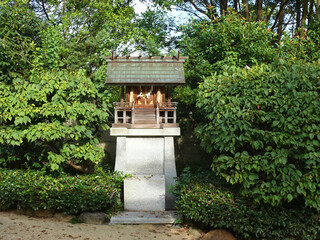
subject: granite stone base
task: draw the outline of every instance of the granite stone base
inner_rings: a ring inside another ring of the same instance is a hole
[[[165,211],[165,179],[164,175],[135,175],[130,178],[124,179],[124,206],[125,210],[132,211]]]
[[[115,216],[111,217],[110,224],[174,224],[175,222],[178,218],[176,211],[162,211],[144,212],[146,211],[134,212],[124,211]]]

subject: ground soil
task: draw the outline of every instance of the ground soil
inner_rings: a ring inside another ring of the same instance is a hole
[[[186,228],[168,225],[153,225],[149,224],[143,225],[110,225],[106,224],[102,225],[96,225],[80,223],[76,224],[72,224],[65,219],[61,219],[46,217],[34,217],[18,214],[15,212],[0,212],[0,240],[59,240],[57,239],[67,240],[73,239],[84,240],[150,240],[154,239],[159,240],[195,240],[200,238],[196,236]]]

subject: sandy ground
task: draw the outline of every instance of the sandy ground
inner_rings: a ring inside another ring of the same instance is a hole
[[[97,240],[148,240],[152,239],[161,240],[195,240],[200,238],[194,235],[184,228],[171,227],[170,225],[94,225],[79,223],[81,224],[74,224],[53,218],[38,218],[21,215],[11,212],[0,212],[0,240],[56,240],[60,239]]]

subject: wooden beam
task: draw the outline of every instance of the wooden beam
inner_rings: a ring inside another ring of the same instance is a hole
[[[124,101],[124,86],[121,86],[121,103],[125,102]]]

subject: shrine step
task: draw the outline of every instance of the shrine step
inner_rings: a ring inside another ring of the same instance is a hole
[[[156,124],[156,114],[155,109],[146,109],[140,108],[142,109],[135,109],[134,112],[134,120],[135,124]]]
[[[160,124],[152,123],[145,123],[147,124],[141,123],[137,123],[133,124],[126,128],[139,129],[157,129],[161,128]]]

